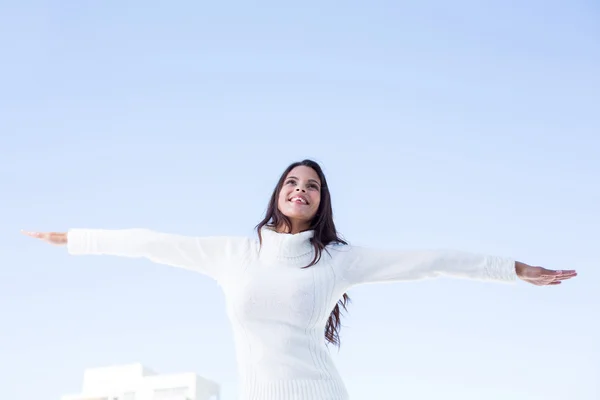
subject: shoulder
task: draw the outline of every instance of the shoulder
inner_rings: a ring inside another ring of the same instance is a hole
[[[257,257],[260,251],[261,245],[259,240],[257,237],[245,236],[227,236],[228,249],[228,253],[235,254],[245,260],[250,259]]]
[[[244,236],[224,236],[220,238],[225,244],[229,252],[242,255],[247,253],[257,246],[257,240],[250,237]]]
[[[360,253],[364,251],[368,251],[369,249],[368,247],[360,246],[349,244],[336,243],[332,243],[328,245],[327,244],[326,249],[336,254],[343,254],[350,255]]]
[[[365,257],[368,257],[368,249],[358,246],[347,244],[331,244],[326,247],[326,252],[324,252],[334,272],[338,284],[341,285],[342,290],[347,290],[360,280],[361,271]]]
[[[329,256],[333,264],[340,267],[346,267],[350,264],[352,264],[361,257],[365,250],[363,247],[346,244],[342,244],[336,243],[334,244],[330,244],[326,246],[326,252]]]
[[[192,237],[199,251],[204,254],[225,263],[235,262],[240,261],[247,257],[253,246],[254,241],[250,238],[245,236],[235,236],[218,235],[214,236],[200,236]]]

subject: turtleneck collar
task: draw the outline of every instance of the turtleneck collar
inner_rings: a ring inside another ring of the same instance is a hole
[[[294,264],[299,263],[310,263],[314,254],[314,248],[310,239],[314,237],[314,230],[308,230],[296,234],[280,233],[269,227],[265,226],[261,230],[262,241],[261,258],[265,258]]]

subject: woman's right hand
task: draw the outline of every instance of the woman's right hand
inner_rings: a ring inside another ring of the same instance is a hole
[[[67,237],[67,233],[53,232],[33,232],[21,230],[22,233],[28,236],[42,240],[53,245],[61,246],[66,245],[68,240]]]

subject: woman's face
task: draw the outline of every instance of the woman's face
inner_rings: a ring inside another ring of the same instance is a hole
[[[291,220],[293,227],[298,227],[294,230],[302,230],[307,229],[318,211],[321,197],[321,183],[317,174],[312,168],[304,166],[298,166],[290,171],[286,177],[278,198],[278,210]]]

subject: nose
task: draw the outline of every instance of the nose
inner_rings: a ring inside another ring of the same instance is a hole
[[[300,189],[303,193],[304,192],[306,191],[303,189],[297,188],[296,191],[300,191]]]

